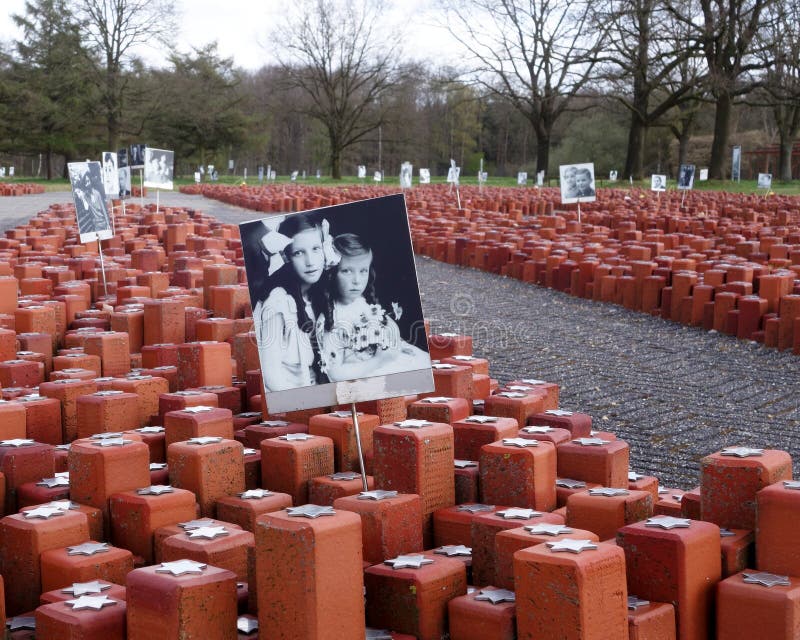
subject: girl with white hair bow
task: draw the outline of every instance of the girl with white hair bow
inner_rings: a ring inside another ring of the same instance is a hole
[[[328,221],[312,213],[303,213],[286,216],[275,230],[268,219],[263,221],[266,231],[260,238],[259,248],[265,261],[266,273],[248,275],[256,303],[253,312],[254,323],[264,384],[266,391],[279,391],[313,385],[323,381],[320,374],[314,332],[315,319],[324,305],[323,295],[318,284],[325,270],[338,263],[339,257],[332,247]]]

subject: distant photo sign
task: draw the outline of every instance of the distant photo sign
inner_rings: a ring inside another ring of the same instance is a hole
[[[757,185],[759,189],[770,189],[772,185],[772,174],[766,173],[759,173],[757,177]]]
[[[419,180],[420,184],[430,184],[430,168],[419,168]]]
[[[267,405],[272,412],[321,407],[429,392],[434,388],[404,197],[400,194],[247,222],[239,225]],[[374,224],[378,215],[382,223]]]
[[[667,181],[667,175],[652,174],[651,177],[651,190],[655,192],[662,192],[666,191]]]
[[[527,180],[528,176],[527,172],[518,172],[517,177],[517,184],[520,186],[524,186],[527,184]]]
[[[559,166],[560,180],[561,200],[563,204],[591,202],[596,200],[594,169],[594,163],[581,163],[583,164],[563,165]]]
[[[695,165],[691,164],[682,164],[679,168],[677,187],[680,190],[692,190],[695,174]]]
[[[80,237],[82,243],[110,238],[113,234],[103,185],[101,163],[96,162],[84,162],[68,163],[68,170],[76,212],[76,216]]]
[[[118,163],[117,154],[113,152],[102,152],[102,175],[105,194],[110,198],[114,198],[119,190]]]
[[[148,147],[145,151],[144,180],[144,186],[149,188],[173,190],[173,167],[174,155],[173,151],[152,148]]]
[[[133,144],[129,146],[128,162],[128,166],[133,169],[140,169],[144,167],[146,144]]]

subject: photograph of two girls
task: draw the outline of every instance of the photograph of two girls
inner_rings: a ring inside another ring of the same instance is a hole
[[[243,253],[253,311],[254,327],[265,389],[268,393],[427,369],[430,376],[430,362],[404,197],[400,194],[291,214],[273,216],[240,224]]]

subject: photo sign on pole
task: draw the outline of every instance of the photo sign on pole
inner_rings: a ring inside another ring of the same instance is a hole
[[[434,388],[404,195],[398,194],[389,196],[252,221],[240,224],[243,254],[253,311],[254,327],[266,397],[270,412],[284,412],[432,392]]]
[[[101,162],[80,162],[68,163],[68,170],[76,212],[76,216],[80,237],[82,243],[111,238],[113,234],[108,210],[102,176]]]
[[[695,175],[695,165],[691,164],[681,164],[679,170],[677,188],[684,191],[692,189]]]
[[[107,197],[114,199],[119,190],[118,158],[116,152],[102,152],[102,174],[104,190]]]
[[[173,190],[173,173],[174,151],[158,149],[147,147],[145,150],[144,173],[144,186],[151,188],[169,190]]]
[[[430,184],[430,168],[419,168],[419,184]]]
[[[667,183],[667,175],[652,174],[651,177],[651,191],[658,192],[658,193],[666,191]]]
[[[564,165],[559,166],[561,200],[563,204],[578,203],[578,222],[582,221],[580,205],[584,202],[592,202],[596,201],[594,163],[580,163],[582,164]]]
[[[412,186],[413,167],[411,163],[407,162],[402,162],[400,170],[400,186],[404,189],[413,187]]]
[[[740,182],[741,174],[741,146],[738,145],[733,147],[732,152],[732,160],[731,179],[736,182]]]

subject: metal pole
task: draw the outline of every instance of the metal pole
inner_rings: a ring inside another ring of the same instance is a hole
[[[104,293],[105,296],[108,296],[107,290],[107,286],[106,277],[104,266],[104,262],[101,244],[101,240],[98,232],[97,236],[98,248],[100,258],[102,279],[103,279]]]
[[[143,168],[139,170],[140,174],[140,205],[143,209],[144,207],[144,197],[143,172]]]
[[[369,490],[368,486],[361,441],[356,407],[355,403],[351,403],[351,414],[355,433],[357,450],[359,461],[363,490],[367,491]]]

